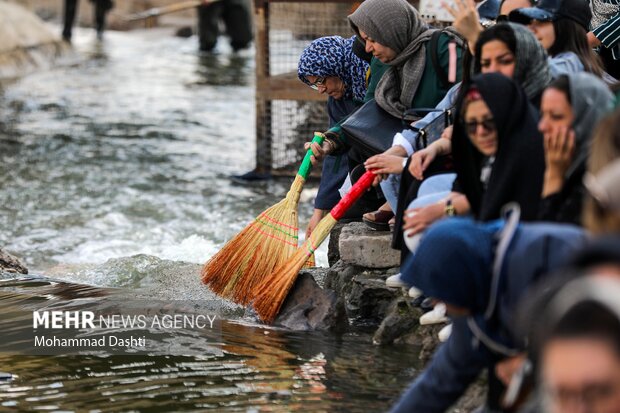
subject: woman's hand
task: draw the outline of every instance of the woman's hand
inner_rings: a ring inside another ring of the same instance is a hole
[[[404,160],[407,158],[383,153],[371,157],[367,159],[364,165],[367,170],[372,170],[377,175],[373,182],[373,186],[377,185],[383,180],[387,179],[389,174],[401,174],[404,169]]]
[[[441,1],[442,7],[455,18],[453,25],[459,33],[460,33],[466,38],[470,45],[474,45],[483,29],[479,22],[479,15],[474,0],[457,0],[455,3],[456,8],[452,7],[443,1]]]
[[[412,155],[412,159],[409,165],[409,171],[412,175],[414,177],[419,180],[423,180],[424,172],[436,157],[437,155],[437,147],[431,144],[427,148],[417,151]]]
[[[545,180],[543,190],[543,197],[560,191],[564,183],[564,176],[574,158],[575,144],[575,134],[573,130],[566,127],[563,127],[552,130],[551,132],[544,135],[545,163],[546,163],[545,176]]]
[[[587,33],[587,37],[588,43],[591,48],[593,48],[597,47],[601,45],[601,41],[595,36],[593,32],[592,33],[591,31]]]
[[[404,167],[403,162],[405,158],[403,157],[385,154],[380,154],[371,157],[367,159],[364,165],[367,170],[372,170],[377,174],[402,174]]]
[[[414,235],[424,231],[431,225],[438,220],[444,217],[445,213],[445,207],[441,201],[440,203],[436,203],[420,208],[414,208],[405,211],[403,229],[407,237],[411,237]]]
[[[306,232],[306,239],[308,239],[315,228],[321,220],[329,211],[318,209],[314,209],[313,215],[312,216],[309,222]]]
[[[334,148],[332,143],[328,140],[324,140],[321,146],[315,142],[307,142],[303,145],[305,150],[311,149],[313,154],[310,159],[313,166],[314,166],[319,162],[326,156],[333,152]]]
[[[495,365],[495,371],[496,375],[505,386],[509,385],[514,374],[518,372],[521,368],[523,364],[526,360],[526,353],[520,353],[518,355],[504,359],[499,362]]]

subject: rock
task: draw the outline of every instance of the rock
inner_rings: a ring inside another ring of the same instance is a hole
[[[400,252],[391,248],[391,232],[374,231],[362,223],[350,223],[343,228],[339,237],[339,250],[341,260],[348,264],[369,268],[386,268],[395,267],[400,265]]]
[[[193,31],[191,27],[187,26],[179,28],[175,33],[176,38],[177,37],[188,38],[192,36],[193,35]]]
[[[387,314],[393,300],[402,294],[401,289],[388,288],[385,284],[385,274],[380,275],[371,271],[366,271],[353,277],[350,292],[347,296],[347,311],[350,317],[355,317],[379,321],[383,319]]]
[[[354,276],[364,271],[364,269],[344,264],[342,261],[338,261],[337,263],[329,268],[326,275],[324,287],[335,291],[338,296],[344,297],[350,293],[351,289],[351,282]]]
[[[397,339],[408,334],[414,332],[419,325],[419,318],[423,313],[420,308],[412,306],[409,299],[403,297],[399,297],[391,303],[388,313],[375,333],[373,337],[373,343],[380,345],[391,344]]]
[[[416,330],[395,339],[394,344],[406,344],[415,346],[420,349],[420,361],[425,364],[429,361],[440,344],[438,336],[439,331],[447,324],[435,324],[433,325],[419,326]]]
[[[398,267],[385,270],[373,270],[346,264],[342,261],[338,261],[335,265],[328,269],[325,281],[325,287],[334,291],[339,296],[345,299],[349,317],[355,317],[378,321],[384,317],[392,300],[402,294],[402,289],[386,288],[385,279],[389,276],[398,272]]]
[[[328,258],[328,263],[330,267],[337,263],[340,259],[339,240],[341,232],[343,228],[347,224],[338,222],[334,227],[330,233],[327,256]]]
[[[68,48],[50,28],[37,16],[20,5],[7,2],[0,2],[0,37],[2,41],[0,45],[0,79],[18,77],[35,67],[47,65]]]
[[[320,288],[312,276],[312,270],[302,270],[299,275],[277,318],[274,323],[275,325],[298,331],[323,330],[343,330],[348,324],[347,318],[343,302],[333,291]]]
[[[21,262],[21,260],[14,256],[1,249],[0,250],[0,271],[14,273],[28,274],[28,270],[26,266]]]

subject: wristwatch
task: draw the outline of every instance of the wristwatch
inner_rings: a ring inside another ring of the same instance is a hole
[[[451,199],[448,199],[446,202],[444,210],[446,216],[450,216],[450,217],[458,215],[457,214],[457,212],[453,204]]]

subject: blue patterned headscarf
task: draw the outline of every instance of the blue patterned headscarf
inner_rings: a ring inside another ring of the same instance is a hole
[[[306,47],[300,56],[298,68],[298,78],[310,86],[310,83],[305,76],[318,76],[323,77],[334,76],[339,78],[345,83],[345,99],[363,100],[366,92],[366,73],[369,66],[367,62],[356,56],[352,50],[353,42],[357,41],[355,36],[345,39],[339,36],[320,37]]]

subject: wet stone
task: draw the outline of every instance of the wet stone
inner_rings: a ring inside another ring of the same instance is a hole
[[[321,269],[302,270],[283,305],[274,325],[297,331],[326,330],[335,331],[345,329],[348,323],[343,301],[338,297],[334,291],[320,288],[313,276],[314,270],[325,271]]]
[[[392,344],[397,339],[405,335],[415,332],[419,324],[419,318],[423,313],[420,308],[411,305],[411,300],[404,297],[400,297],[392,302],[386,316],[373,336],[373,343],[380,345]]]
[[[0,248],[0,271],[14,273],[28,274],[28,270],[21,260],[5,251]]]
[[[385,284],[385,275],[379,275],[372,271],[365,271],[353,277],[350,292],[347,296],[347,309],[349,316],[359,318],[380,321],[385,317],[389,310],[393,300],[402,294],[400,289],[388,288]]]

